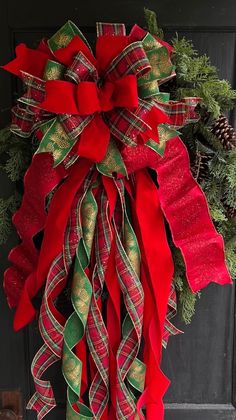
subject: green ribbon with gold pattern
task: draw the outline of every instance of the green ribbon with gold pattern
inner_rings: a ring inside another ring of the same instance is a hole
[[[74,310],[66,322],[64,333],[64,343],[62,365],[63,374],[68,385],[67,400],[67,420],[79,420],[93,418],[91,410],[79,402],[81,384],[82,370],[83,366],[81,360],[77,357],[73,351],[74,348],[84,336],[92,293],[92,286],[85,272],[85,269],[90,259],[90,255],[93,241],[97,212],[97,205],[92,192],[93,185],[83,198],[81,206],[81,210],[82,220],[78,222],[81,223],[82,236],[77,250],[71,290],[71,299]],[[73,405],[76,403],[79,410],[79,414],[74,410]]]

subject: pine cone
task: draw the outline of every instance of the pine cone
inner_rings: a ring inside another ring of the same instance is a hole
[[[224,205],[226,212],[227,215],[229,219],[232,219],[236,217],[236,209],[227,205]]]
[[[236,147],[236,134],[234,128],[230,125],[227,117],[222,114],[219,117],[212,126],[211,132],[217,137],[222,144],[223,146],[226,150],[230,150]]]
[[[209,156],[199,151],[197,151],[195,157],[195,159],[192,165],[191,164],[191,169],[194,177],[197,182],[200,183],[205,179],[208,173],[208,166]]]

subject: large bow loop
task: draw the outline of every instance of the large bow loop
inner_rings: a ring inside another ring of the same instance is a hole
[[[155,94],[155,100],[165,95],[159,92],[158,86],[162,78],[171,77],[173,73],[173,67],[170,61],[170,52],[166,46],[136,25],[132,29],[130,35],[126,36],[125,26],[121,24],[97,23],[96,58],[83,34],[70,20],[46,42],[41,42],[34,54],[40,70],[30,73],[32,67],[26,62],[32,55],[32,50],[22,47],[17,50],[17,59],[6,66],[8,70],[21,75],[26,88],[24,95],[19,99],[20,105],[14,109],[12,129],[24,136],[28,136],[37,129],[35,133],[41,141],[37,153],[52,152],[55,165],[60,164],[69,155],[86,157],[96,162],[103,160],[108,150],[108,144],[117,155],[122,147],[134,147],[141,143],[151,143],[152,148],[158,153],[163,150],[163,144],[159,150],[159,137],[157,126],[162,120],[153,122],[152,116],[158,102],[147,100]],[[92,137],[97,139],[95,145]],[[21,123],[21,117],[25,122]]]
[[[97,69],[93,63],[80,51],[78,54],[76,54],[71,64],[67,69],[65,75],[65,79],[77,83],[77,84],[84,81],[98,81],[98,73]]]
[[[61,80],[52,80],[46,81],[44,85],[45,91],[45,99],[40,104],[40,108],[56,114],[70,114],[83,116],[92,115],[97,112],[106,112],[111,110],[114,108],[124,108],[136,109],[138,106],[137,82],[135,76],[128,75],[114,82],[106,81],[100,88],[95,82],[87,81],[81,82],[77,85],[67,81]]]

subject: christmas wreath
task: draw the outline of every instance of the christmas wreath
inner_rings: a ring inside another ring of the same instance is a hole
[[[218,79],[216,70],[205,56],[199,56],[189,41],[176,38],[169,44],[163,40],[163,32],[158,28],[154,12],[146,11],[148,31],[135,25],[127,36],[124,24],[97,23],[96,54],[73,22],[68,22],[49,39],[43,39],[34,51],[22,43],[16,47],[16,58],[2,67],[21,79],[26,89],[13,108],[11,126],[1,131],[0,139],[1,167],[17,185],[14,195],[0,200],[0,236],[3,244],[12,229],[11,217],[22,242],[9,253],[10,267],[5,271],[4,288],[9,306],[15,309],[14,328],[18,331],[38,315],[39,327],[44,343],[32,361],[32,373],[36,390],[27,407],[37,411],[38,419],[43,418],[56,404],[52,386],[46,378],[48,367],[61,359],[63,375],[68,386],[66,418],[162,419],[164,415],[162,398],[170,382],[160,369],[162,347],[166,346],[169,335],[180,331],[170,322],[176,312],[176,290],[183,319],[188,323],[193,313],[197,292],[211,282],[222,284],[231,283],[236,274],[234,255],[236,244],[235,228],[236,194],[235,171],[235,132],[222,112],[229,110],[236,96],[228,83]],[[39,312],[33,305],[36,295],[41,299]],[[224,239],[226,255],[231,277],[226,266],[222,234]]]

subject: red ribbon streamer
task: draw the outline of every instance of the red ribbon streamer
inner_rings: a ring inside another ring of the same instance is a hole
[[[195,292],[207,286],[211,281],[222,285],[232,283],[225,261],[223,240],[222,236],[218,234],[212,222],[209,212],[206,199],[200,187],[194,179],[191,174],[189,166],[189,156],[186,148],[179,138],[177,137],[167,143],[165,154],[163,159],[159,158],[156,167],[158,177],[160,204],[171,229],[173,239],[175,244],[181,251],[185,261],[187,278],[192,291]]]
[[[34,155],[31,165],[25,175],[24,181],[25,191],[20,209],[13,215],[13,222],[22,241],[22,243],[13,249],[9,255],[9,261],[14,265],[7,269],[4,276],[4,286],[10,307],[14,307],[18,305],[19,300],[24,284],[26,278],[34,271],[38,261],[38,252],[33,241],[33,237],[44,228],[47,217],[45,209],[45,203],[46,197],[49,193],[65,177],[66,172],[63,166],[61,165],[53,169],[53,157],[48,153]]]
[[[146,263],[146,274],[144,268],[142,268],[142,279],[145,290],[144,324],[145,346],[144,360],[146,364],[146,379],[144,392],[140,398],[137,406],[139,410],[145,404],[146,408],[147,418],[162,420],[164,413],[162,399],[165,392],[168,386],[169,382],[160,369],[162,342],[162,338],[167,307],[173,272],[173,264],[171,254],[167,240],[163,217],[159,202],[157,189],[146,170],[140,170],[135,175],[136,187],[135,210],[138,221],[140,236],[140,242],[142,245],[142,255],[143,259]]]
[[[133,148],[125,149],[122,153],[122,155],[129,174],[147,166],[156,170],[159,187],[159,197],[162,210],[169,224],[175,245],[181,250],[186,266],[186,274],[191,290],[195,292],[207,286],[211,281],[223,285],[232,283],[225,261],[223,238],[217,233],[210,216],[206,198],[200,187],[191,174],[188,151],[179,137],[175,137],[167,142],[164,157],[160,157],[153,151],[142,145]]]
[[[41,248],[38,262],[37,273],[34,271],[26,280],[15,315],[14,322],[14,329],[18,330],[31,321],[35,314],[35,310],[31,302],[32,298],[36,295],[45,282],[51,263],[56,256],[61,251],[63,242],[65,228],[70,212],[72,202],[76,192],[79,188],[92,165],[90,161],[82,159],[73,166],[70,175],[67,179],[61,186],[55,194],[52,200],[49,210],[46,224],[44,232],[44,237]]]

